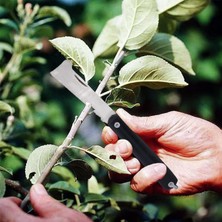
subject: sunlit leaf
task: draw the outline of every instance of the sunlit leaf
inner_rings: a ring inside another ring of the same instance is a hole
[[[11,53],[12,53],[13,49],[13,47],[7,43],[1,42],[0,43],[0,51],[3,50],[1,51],[5,51]]]
[[[0,174],[2,172],[4,172],[11,175],[14,173],[12,171],[5,168],[1,166],[0,167],[0,172],[1,170]]]
[[[5,179],[1,172],[0,173],[0,197],[3,197],[5,193],[6,189],[5,183]]]
[[[68,59],[72,61],[73,65],[80,69],[81,73],[85,76],[86,81],[87,81],[93,77],[95,73],[94,56],[93,54],[87,45],[81,40],[77,38],[66,36],[68,37],[62,37],[56,38],[50,41],[57,50],[64,55],[66,59]]]
[[[136,102],[137,97],[134,91],[130,89],[124,88],[116,88],[112,90],[110,95],[107,98],[106,102],[110,105],[119,106],[117,107],[131,108],[135,107],[140,106],[140,104]]]
[[[182,87],[188,85],[184,80],[183,76],[179,69],[176,68],[164,60],[158,57],[154,56],[144,56],[130,62],[123,67],[120,71],[119,79],[120,87],[134,88],[142,86],[148,87],[154,89],[158,89],[170,87]]]
[[[192,68],[192,63],[191,59],[190,54],[183,42],[176,37],[168,34],[162,33],[156,33],[150,42],[145,46],[139,50],[139,54],[146,55],[152,54],[160,57],[175,65],[180,69],[185,72],[191,74],[195,74]]]
[[[49,187],[49,191],[57,190],[61,192],[69,192],[74,194],[78,194],[79,196],[80,192],[78,188],[74,187],[67,182],[65,181],[59,181],[55,183],[50,185]]]
[[[114,152],[105,150],[104,148],[97,145],[96,145],[86,149],[80,148],[84,151],[94,157],[96,161],[107,169],[122,174],[129,174],[129,171],[128,171],[124,162],[122,158]]]
[[[180,3],[186,1],[184,0],[156,0],[157,6],[159,13],[160,14],[176,6]]]
[[[58,147],[54,145],[48,144],[49,145],[44,145],[37,148],[31,153],[26,164],[25,173],[27,179],[31,179],[30,180],[33,184],[37,181],[43,170],[56,151]]]
[[[66,10],[63,9],[57,6],[45,6],[41,7],[38,13],[38,18],[47,17],[54,17],[60,19],[68,26],[70,26],[72,22],[70,17]]]
[[[189,19],[201,11],[209,4],[210,0],[184,0],[179,4],[171,9],[167,11],[167,14],[180,21],[185,21]]]
[[[18,27],[15,22],[9,19],[0,19],[0,25],[2,25],[6,26],[15,30],[18,30]]]
[[[108,189],[104,187],[102,183],[101,185],[97,180],[95,176],[93,176],[87,181],[88,183],[87,182],[88,188],[88,193],[101,194],[105,192]]]
[[[121,49],[125,48],[129,50],[135,50],[140,48],[150,41],[157,29],[158,25],[158,14],[156,2],[155,0],[124,0],[122,6],[122,14],[121,21],[119,29],[121,30],[118,45]]]
[[[120,16],[116,16],[108,21],[104,27],[102,31],[96,41],[93,47],[93,53],[95,57],[109,57],[114,55],[118,50],[117,43],[119,39],[119,31],[118,26],[121,18]]]
[[[0,114],[4,113],[8,113],[7,112],[11,114],[15,113],[14,112],[14,108],[7,103],[2,101],[0,101]]]

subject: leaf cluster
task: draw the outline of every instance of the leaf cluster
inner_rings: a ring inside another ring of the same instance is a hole
[[[173,34],[180,23],[189,19],[205,8],[209,1],[165,1],[131,1],[130,0],[122,2],[122,14],[110,19],[106,24],[95,42],[91,53],[87,45],[79,44],[80,40],[72,37],[62,37],[51,40],[52,44],[68,59],[72,61],[75,67],[77,67],[84,76],[87,83],[95,74],[95,68],[94,59],[107,59],[115,61],[121,51],[125,51],[127,63],[120,70],[112,80],[112,87],[109,87],[107,92],[104,92],[105,95],[110,94],[108,101],[115,105],[128,107],[128,108],[136,106],[136,96],[135,89],[142,86],[154,89],[159,89],[173,87],[183,87],[187,85],[182,74],[187,74],[194,75],[190,54],[182,41]],[[82,68],[89,68],[88,72]],[[111,97],[113,101],[109,101]],[[129,94],[128,98],[125,97]],[[132,101],[135,101],[133,105]]]
[[[71,26],[71,19],[64,9],[54,6],[44,6],[34,5],[20,1],[8,0],[10,1],[0,1],[0,27],[1,31],[0,38],[0,142],[0,153],[1,161],[0,163],[2,167],[0,171],[0,196],[3,196],[5,192],[5,181],[4,177],[8,178],[13,175],[4,173],[10,168],[15,173],[24,166],[24,160],[26,160],[38,139],[42,138],[41,134],[45,129],[40,125],[46,117],[42,112],[42,118],[37,118],[41,112],[38,107],[41,103],[41,95],[42,87],[37,80],[41,71],[39,67],[43,66],[46,62],[45,58],[36,52],[41,50],[43,46],[42,38],[50,37],[52,32],[51,28],[48,23],[58,19],[62,21],[67,25]]]

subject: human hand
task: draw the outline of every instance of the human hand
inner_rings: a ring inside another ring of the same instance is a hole
[[[118,182],[123,182],[127,180],[131,180],[131,188],[136,191],[149,194],[157,193],[185,195],[209,190],[222,191],[222,166],[221,162],[222,154],[222,131],[215,125],[205,120],[198,118],[189,115],[174,111],[154,116],[146,117],[140,117],[132,116],[120,108],[117,112],[121,118],[125,121],[127,125],[145,141],[172,171],[178,179],[178,189],[165,190],[156,182],[164,176],[166,172],[166,168],[164,164],[152,164],[141,169],[139,161],[132,156],[132,146],[125,140],[118,140],[117,136],[109,127],[105,127],[102,134],[103,141],[107,144],[106,149],[114,151],[120,154],[125,161],[127,167],[132,176],[130,177],[110,172],[111,179]]]
[[[87,216],[82,213],[68,208],[56,200],[49,196],[44,188],[41,184],[33,185],[30,191],[30,200],[34,210],[37,216],[30,215],[22,211],[20,207],[21,200],[17,198],[13,197],[4,198],[0,199],[0,217],[1,222],[7,222],[11,221],[16,222],[22,222],[26,221],[33,222],[59,222],[64,221],[69,222],[92,222]]]

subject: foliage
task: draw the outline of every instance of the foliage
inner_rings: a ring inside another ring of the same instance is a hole
[[[41,95],[42,87],[38,79],[41,71],[38,67],[46,64],[46,59],[36,52],[44,47],[42,39],[47,37],[46,33],[51,33],[51,28],[46,24],[57,19],[59,19],[69,26],[72,20],[64,9],[57,7],[53,7],[45,6],[41,7],[37,4],[33,6],[29,3],[25,4],[19,0],[18,5],[12,0],[7,2],[1,1],[1,13],[0,24],[1,28],[0,45],[0,83],[1,87],[0,114],[1,121],[0,133],[1,143],[0,148],[2,169],[13,168],[16,170],[12,173],[16,174],[19,169],[24,167],[24,162],[21,160],[26,160],[34,146],[39,143],[38,140],[44,138],[41,134],[47,131],[43,126],[46,117],[41,106],[44,106],[41,100]],[[4,195],[4,187],[2,184],[1,195]],[[42,37],[40,33],[43,28],[45,30]],[[45,141],[47,141],[47,135],[45,135]],[[5,181],[2,179],[1,184]]]
[[[120,63],[119,67],[112,71],[113,76],[109,80],[105,89],[101,94],[109,104],[130,108],[137,107],[132,111],[142,115],[145,106],[150,108],[149,113],[162,112],[172,106],[177,108],[179,99],[184,101],[180,108],[186,111],[190,109],[195,113],[197,109],[203,117],[212,117],[212,101],[207,97],[201,110],[201,104],[196,106],[195,98],[188,98],[182,95],[190,92],[186,89],[174,90],[170,88],[186,86],[185,78],[191,83],[188,89],[201,78],[216,81],[220,77],[216,75],[208,75],[210,66],[213,74],[215,66],[206,57],[204,66],[196,52],[203,52],[206,41],[205,37],[194,30],[188,31],[193,20],[183,23],[195,15],[207,5],[208,1],[173,0],[169,1],[141,1],[124,0],[122,6],[122,14],[118,16],[121,1],[109,1],[110,7],[115,9],[119,7],[109,18],[99,19],[94,23],[96,17],[93,10],[109,11],[106,15],[112,14],[109,7],[103,7],[102,1],[89,1],[86,6],[86,19],[92,25],[93,33],[100,33],[91,50],[82,40],[70,36],[55,38],[50,41],[65,57],[73,62],[74,68],[79,70],[79,74],[84,77],[85,81],[93,86],[98,85],[97,80],[105,77],[115,62]],[[73,113],[81,112],[81,108],[70,108],[68,97],[73,105],[74,100],[64,91],[52,89],[54,99],[50,101],[50,83],[52,79],[48,80],[45,90],[40,73],[47,61],[38,51],[42,46],[42,38],[55,36],[51,27],[46,23],[55,24],[55,19],[60,19],[67,25],[71,25],[71,20],[68,14],[62,9],[55,6],[34,6],[20,2],[16,7],[16,1],[0,1],[1,25],[0,43],[1,99],[0,103],[1,133],[1,144],[0,193],[4,196],[5,184],[13,169],[13,178],[18,179],[23,186],[31,186],[21,175],[20,169],[24,173],[24,161],[28,160],[26,165],[27,179],[35,175],[37,180],[55,151],[60,149],[63,145],[65,134],[69,126],[65,126],[67,122],[72,123]],[[130,191],[127,185],[113,185],[105,181],[105,171],[85,154],[87,153],[108,169],[114,170],[118,172],[124,169],[122,163],[116,165],[116,158],[97,145],[90,148],[82,148],[87,141],[83,141],[76,134],[72,146],[65,146],[66,152],[56,162],[47,184],[49,192],[55,197],[63,201],[67,206],[72,207],[86,213],[96,221],[190,221],[188,211],[196,211],[194,216],[201,221],[204,217],[199,210],[208,210],[205,196],[166,199],[157,197],[153,198],[141,197]],[[206,19],[216,11],[211,6],[195,18],[201,23],[208,23]],[[198,74],[195,79],[189,51],[195,60],[194,69]],[[144,99],[152,97],[155,102],[147,105]],[[54,52],[49,57],[64,59]],[[41,99],[42,94],[48,99],[47,104]],[[197,37],[202,44],[196,44]],[[219,63],[219,53],[215,62]],[[73,124],[79,123],[77,117]],[[164,89],[157,91],[153,92],[152,89]],[[68,96],[60,96],[61,92]],[[172,214],[172,209],[178,210]],[[101,32],[102,25],[106,25]],[[102,64],[106,64],[105,71]],[[57,144],[55,145],[43,145],[41,144]],[[181,26],[181,31],[176,38]],[[51,66],[47,64],[49,71]],[[109,19],[106,24],[105,19]],[[52,148],[53,152],[48,152]]]

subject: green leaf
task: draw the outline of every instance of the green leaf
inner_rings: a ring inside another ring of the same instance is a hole
[[[82,180],[87,180],[92,176],[93,172],[92,168],[83,160],[79,159],[78,160],[76,159],[64,164],[67,168],[71,170],[77,178],[77,179]]]
[[[49,186],[49,191],[58,190],[61,192],[69,192],[74,194],[78,194],[79,196],[80,192],[78,188],[74,187],[67,182],[65,181],[59,181]]]
[[[160,14],[176,6],[182,2],[184,2],[184,0],[163,0],[165,1],[161,0],[156,0],[157,6],[159,13]]]
[[[128,171],[124,162],[122,158],[114,152],[105,150],[103,147],[96,145],[86,149],[81,149],[84,151],[94,157],[97,163],[101,164],[103,166],[107,169],[121,174],[129,174],[129,171]]]
[[[159,21],[158,32],[168,33],[171,34],[175,33],[177,26],[178,28],[179,22],[171,17],[170,17],[164,13],[159,16]]]
[[[179,21],[185,21],[189,19],[194,16],[201,11],[209,4],[210,0],[184,0],[179,4],[171,9],[167,11],[167,14],[171,16]]]
[[[42,43],[27,37],[23,37],[17,36],[15,38],[15,51],[18,53],[23,53],[35,50],[40,50],[42,47]]]
[[[164,60],[158,57],[154,56],[144,56],[130,62],[123,67],[120,71],[119,79],[120,87],[134,88],[142,86],[148,87],[154,89],[158,89],[172,87],[182,87],[188,85],[184,80],[183,76],[179,69],[176,68]]]
[[[139,106],[140,106],[140,104],[136,102],[137,97],[134,91],[130,89],[124,88],[116,88],[112,90],[110,95],[108,96],[106,101],[110,106],[114,105],[115,106],[127,108],[133,108]]]
[[[106,190],[107,192],[107,188],[103,186],[103,184],[98,183],[98,182],[95,176],[92,176],[88,181],[88,193],[101,194],[105,192]]]
[[[15,113],[14,112],[14,108],[7,103],[2,101],[0,101],[0,114],[4,113],[8,113],[7,112],[11,114]]]
[[[195,74],[192,68],[192,63],[191,59],[190,54],[183,42],[176,37],[168,34],[162,33],[156,33],[150,42],[145,46],[139,50],[139,54],[143,55],[147,55],[152,54],[160,57],[166,60],[173,65],[176,65],[182,71],[190,74],[195,75]]]
[[[6,1],[4,0],[0,0],[0,6],[5,8],[6,9],[10,11],[14,11],[15,8],[17,4],[17,1],[15,0],[10,0]]]
[[[93,54],[87,45],[81,40],[77,38],[66,36],[68,37],[62,37],[56,38],[50,41],[57,50],[64,55],[66,59],[68,59],[72,61],[73,65],[80,69],[81,73],[85,76],[85,80],[87,81],[93,77],[95,73],[94,56]]]
[[[77,189],[79,188],[79,184],[72,172],[70,170],[63,166],[58,165],[54,167],[53,166],[52,172],[63,178],[63,179],[69,183],[69,184]]]
[[[13,147],[12,146],[12,150],[14,154],[21,158],[25,160],[27,160],[31,153],[31,151],[23,148]]]
[[[67,26],[71,26],[72,22],[70,17],[66,10],[65,10],[62,8],[55,6],[44,6],[42,7],[41,7],[38,13],[38,18],[49,17],[54,17],[62,20]]]
[[[119,30],[118,26],[121,18],[121,16],[116,16],[108,21],[104,27],[102,31],[98,37],[94,45],[92,50],[95,57],[102,57],[100,58],[107,57],[105,58],[110,57],[116,54],[118,50],[117,43],[119,39]]]
[[[121,30],[118,45],[121,49],[125,48],[129,50],[136,50],[140,48],[149,42],[155,33],[157,29],[158,25],[158,14],[156,2],[155,0],[124,0],[122,6],[122,16],[120,25],[119,29]]]
[[[6,143],[2,141],[0,141],[0,149],[5,150],[9,150],[11,153],[12,146],[11,145]],[[1,150],[1,152],[2,152],[2,151]]]
[[[0,25],[3,25],[13,29],[17,31],[18,29],[18,27],[15,22],[9,19],[0,19]]]
[[[34,119],[33,114],[29,106],[28,102],[28,98],[25,96],[20,96],[17,98],[17,102],[19,109],[20,113],[20,117],[23,122],[27,128],[32,128],[34,125]]]
[[[45,58],[41,57],[37,57],[31,56],[33,57],[27,57],[22,60],[22,68],[27,67],[25,66],[29,66],[40,65],[47,64],[47,60]]]
[[[11,53],[13,52],[13,47],[9,44],[2,42],[0,42],[0,52],[1,50],[4,51]]]
[[[14,173],[12,171],[5,168],[1,166],[0,167],[0,171],[3,172],[7,173],[11,175]]]
[[[6,189],[5,183],[5,179],[1,172],[0,173],[0,197],[3,197],[5,193]]]
[[[53,145],[49,144],[48,145],[44,145],[37,148],[31,153],[26,164],[25,171],[26,178],[30,180],[33,184],[36,183],[43,170],[56,151],[58,147],[58,146]]]
[[[53,38],[54,36],[54,30],[52,26],[48,25],[41,25],[43,26],[39,26],[32,28],[31,33],[31,37],[37,38],[41,38],[39,39],[44,38],[42,39],[47,38]]]
[[[107,197],[103,195],[99,194],[92,193],[88,193],[85,197],[85,201],[83,202],[88,203],[96,203],[94,202],[99,203],[104,203],[109,202],[110,199]]]

